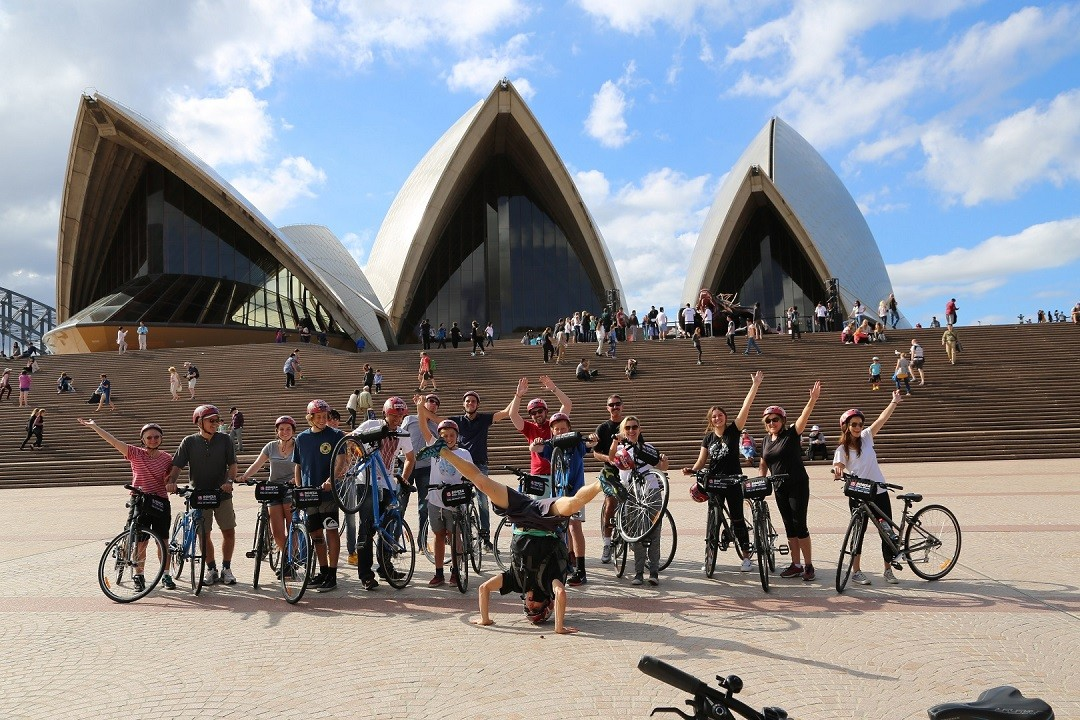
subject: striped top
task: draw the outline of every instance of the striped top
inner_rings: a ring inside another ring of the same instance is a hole
[[[169,453],[162,451],[152,458],[146,449],[138,446],[128,445],[126,455],[132,469],[134,487],[165,499],[168,495],[165,488],[167,478],[171,468],[173,458]]]

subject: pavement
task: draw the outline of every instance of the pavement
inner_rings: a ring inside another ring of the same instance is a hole
[[[876,552],[865,556],[873,584],[836,593],[832,579],[848,512],[841,486],[813,467],[810,519],[818,581],[774,579],[771,593],[763,594],[756,573],[739,573],[733,549],[720,555],[714,580],[703,575],[704,508],[688,499],[688,480],[674,472],[671,507],[678,529],[678,554],[657,588],[633,587],[599,562],[598,500],[588,510],[589,584],[570,591],[568,622],[581,632],[563,637],[528,623],[515,596],[492,597],[493,627],[475,627],[477,577],[465,596],[452,587],[427,588],[432,566],[420,555],[411,586],[366,593],[348,572],[336,594],[309,593],[296,607],[285,604],[275,584],[251,590],[252,560],[246,560],[257,507],[247,490],[238,490],[237,585],[208,587],[201,595],[158,589],[139,602],[124,606],[107,600],[97,586],[96,567],[105,541],[123,528],[125,492],[119,487],[7,490],[0,493],[4,509],[0,545],[0,645],[3,649],[0,716],[4,718],[221,718],[338,717],[421,718],[647,717],[654,705],[681,706],[686,695],[638,672],[637,659],[650,653],[704,679],[736,672],[745,682],[740,698],[754,707],[781,706],[796,718],[923,718],[934,703],[974,699],[983,690],[1008,683],[1053,705],[1058,718],[1080,717],[1080,594],[1070,569],[1080,566],[1080,459],[886,465],[886,479],[954,510],[964,533],[959,565],[943,581],[922,582],[905,567],[898,586],[884,584]]]

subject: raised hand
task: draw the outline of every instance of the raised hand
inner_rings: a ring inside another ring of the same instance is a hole
[[[810,391],[809,395],[811,400],[815,401],[819,398],[821,390],[821,381],[816,381]]]
[[[542,375],[539,379],[542,386],[546,389],[550,391],[554,390],[555,386],[554,382],[546,375]]]
[[[763,381],[764,376],[763,371],[759,370],[751,375],[752,384],[755,386],[759,386]]]

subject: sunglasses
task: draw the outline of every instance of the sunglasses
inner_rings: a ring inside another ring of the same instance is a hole
[[[636,430],[637,430],[641,427],[638,425],[629,425],[625,426],[625,431]]]
[[[424,401],[428,403],[433,403],[437,406],[438,406],[442,405],[440,401],[432,398],[433,399],[428,399]]]
[[[772,417],[765,418],[764,423],[767,424],[782,423],[782,418],[774,416]]]
[[[848,426],[853,429],[858,428],[864,428],[864,422],[860,421],[849,421]]]
[[[539,409],[541,410],[537,410],[529,411],[530,416],[545,415],[547,412],[547,410]]]
[[[612,408],[620,407],[622,406],[622,402],[612,402],[614,403],[609,403],[608,402],[607,407]]]

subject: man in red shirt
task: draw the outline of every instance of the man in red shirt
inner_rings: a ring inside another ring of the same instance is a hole
[[[521,417],[515,404],[509,416],[515,427],[530,443],[537,438],[544,440],[550,439],[552,435],[548,422],[549,413],[547,404],[542,398],[535,398],[527,404],[527,411],[531,419],[526,421]],[[572,403],[568,396],[560,390],[548,376],[539,376],[540,384],[555,395],[561,403],[560,412],[570,415]],[[551,476],[550,462],[533,451],[531,455],[530,473],[534,475]],[[522,378],[518,387],[522,395],[528,391],[528,378]]]

